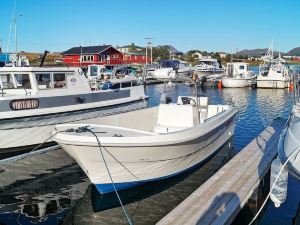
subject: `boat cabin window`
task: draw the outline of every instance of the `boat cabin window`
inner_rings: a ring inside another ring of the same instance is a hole
[[[13,79],[11,74],[2,74],[0,75],[1,87],[4,89],[9,89],[14,88],[14,84]]]
[[[121,83],[121,87],[124,88],[131,87],[131,82],[124,82],[126,83]]]
[[[240,70],[244,70],[245,68],[246,67],[242,65],[240,66],[239,67]]]
[[[120,89],[120,83],[116,83],[112,85],[111,89]]]
[[[64,73],[54,73],[53,76],[53,87],[56,88],[65,88],[66,86],[66,74]]]
[[[46,73],[44,74],[35,74],[39,90],[40,89],[46,89],[51,88],[51,75]]]
[[[31,85],[30,81],[29,74],[14,74],[16,82],[17,89],[18,88],[20,88],[31,89]]]

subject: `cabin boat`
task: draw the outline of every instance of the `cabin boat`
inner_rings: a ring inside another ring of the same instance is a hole
[[[50,136],[51,132],[56,124],[77,121],[81,121],[86,119],[100,117],[111,114],[143,108],[147,106],[147,97],[144,93],[144,88],[131,80],[116,83],[106,90],[93,89],[84,74],[80,68],[64,67],[2,67],[0,73],[0,153],[8,153],[22,149],[30,149],[34,146],[45,141]]]
[[[270,47],[268,51],[265,56],[262,57],[263,61],[263,62],[259,67],[259,73],[257,77],[257,87],[260,88],[288,88],[291,81],[291,75],[292,71],[289,68],[285,60],[281,58],[280,52],[277,59],[274,58],[273,54],[273,50],[271,46]]]
[[[214,154],[234,134],[234,119],[237,112],[237,108],[227,105],[209,105],[207,97],[199,97],[179,96],[177,103],[162,103],[158,106],[101,118],[97,121],[93,120],[92,123],[82,124],[78,123],[57,125],[53,131],[54,139],[68,154],[76,160],[100,193],[114,192],[114,186],[119,190],[133,187],[148,182],[165,179],[183,173],[197,165],[202,164]],[[113,179],[112,181],[109,176],[109,172]]]
[[[197,66],[196,64],[193,68],[193,70],[200,78],[204,76],[205,76],[208,78],[210,78],[212,76],[220,75],[218,76],[220,77],[223,75],[224,71],[220,62],[217,61],[219,60],[209,57],[204,57],[198,61]]]
[[[222,86],[225,87],[229,87],[233,88],[237,87],[246,87],[250,86],[254,83],[257,76],[254,72],[249,70],[249,65],[248,63],[240,62],[230,62],[232,63],[227,63],[226,70],[226,74],[222,79]]]
[[[191,77],[192,73],[191,68],[186,62],[177,60],[163,60],[162,62],[161,60],[160,67],[152,72],[153,78],[161,80],[172,80],[176,79],[181,78]]]

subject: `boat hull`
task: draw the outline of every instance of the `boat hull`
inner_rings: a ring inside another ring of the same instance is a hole
[[[123,102],[119,104],[109,105],[105,107],[95,108],[82,111],[71,112],[67,113],[59,114],[55,114],[24,118],[22,118],[20,122],[18,119],[12,119],[7,122],[4,121],[0,130],[0,155],[8,155],[11,153],[23,151],[30,150],[39,144],[44,142],[50,137],[55,125],[68,122],[84,121],[88,119],[94,118],[98,118],[113,114],[137,110],[147,107],[147,101],[137,99]],[[52,139],[51,139],[46,142],[52,142],[54,143]]]
[[[75,159],[92,182],[97,188],[99,192],[104,193],[114,192],[113,185],[109,177],[102,155],[103,154],[113,180],[115,187],[119,190],[139,185],[144,183],[163,179],[175,176],[188,170],[202,163],[210,157],[223,145],[227,142],[234,132],[234,117],[237,111],[231,111],[229,114],[215,121],[208,121],[205,128],[201,126],[181,132],[176,132],[172,134],[162,135],[151,137],[155,140],[160,138],[164,138],[173,141],[152,142],[126,145],[121,143],[117,145],[110,146],[103,143],[104,147],[90,145],[75,143],[62,143],[59,139],[55,139],[71,157]],[[184,141],[181,139],[196,133],[198,132],[199,136],[195,135],[193,139]],[[214,127],[207,132],[203,133],[203,129],[210,129],[207,127]]]
[[[222,81],[222,85],[223,87],[232,88],[239,88],[246,87],[250,86],[250,84],[249,80],[245,79],[241,79],[227,78],[223,78]]]
[[[300,164],[298,159],[299,150],[300,146],[299,136],[300,124],[300,119],[298,115],[299,114],[300,110],[300,109],[299,105],[295,105],[293,111],[294,111],[291,116],[287,127],[284,129],[279,141],[278,146],[278,155],[283,165],[289,157],[293,154],[295,156],[291,158],[287,164],[290,173],[299,180],[300,180]],[[298,152],[297,154],[294,154],[294,151],[298,151]],[[297,115],[295,115],[295,111],[296,113]]]
[[[289,81],[287,80],[257,80],[257,88],[275,88],[279,89],[288,88],[289,86]]]

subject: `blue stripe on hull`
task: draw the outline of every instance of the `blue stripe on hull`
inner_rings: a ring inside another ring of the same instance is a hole
[[[147,180],[130,182],[118,183],[114,183],[115,187],[118,191],[121,190],[122,190],[135,187],[141,185],[145,183],[162,180],[164,179],[171,178],[190,171],[194,169],[203,165],[204,164],[219,152],[228,141],[231,138],[227,138],[229,139],[218,149],[212,154],[208,157],[202,161],[187,169],[173,174],[157,178]],[[108,184],[94,184],[99,192],[102,194],[106,194],[109,193],[114,192],[114,189],[112,184],[110,183],[106,183]]]

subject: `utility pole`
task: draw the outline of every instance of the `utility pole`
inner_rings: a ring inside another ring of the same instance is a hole
[[[147,38],[143,38],[148,41],[146,45],[146,65],[147,63],[147,49],[149,46],[150,50],[150,59],[151,65],[153,63],[152,52],[153,48],[152,50],[152,40],[156,39],[151,37],[145,37]]]
[[[147,57],[148,53],[147,55],[147,50],[148,46],[146,44],[146,66],[148,62]]]

